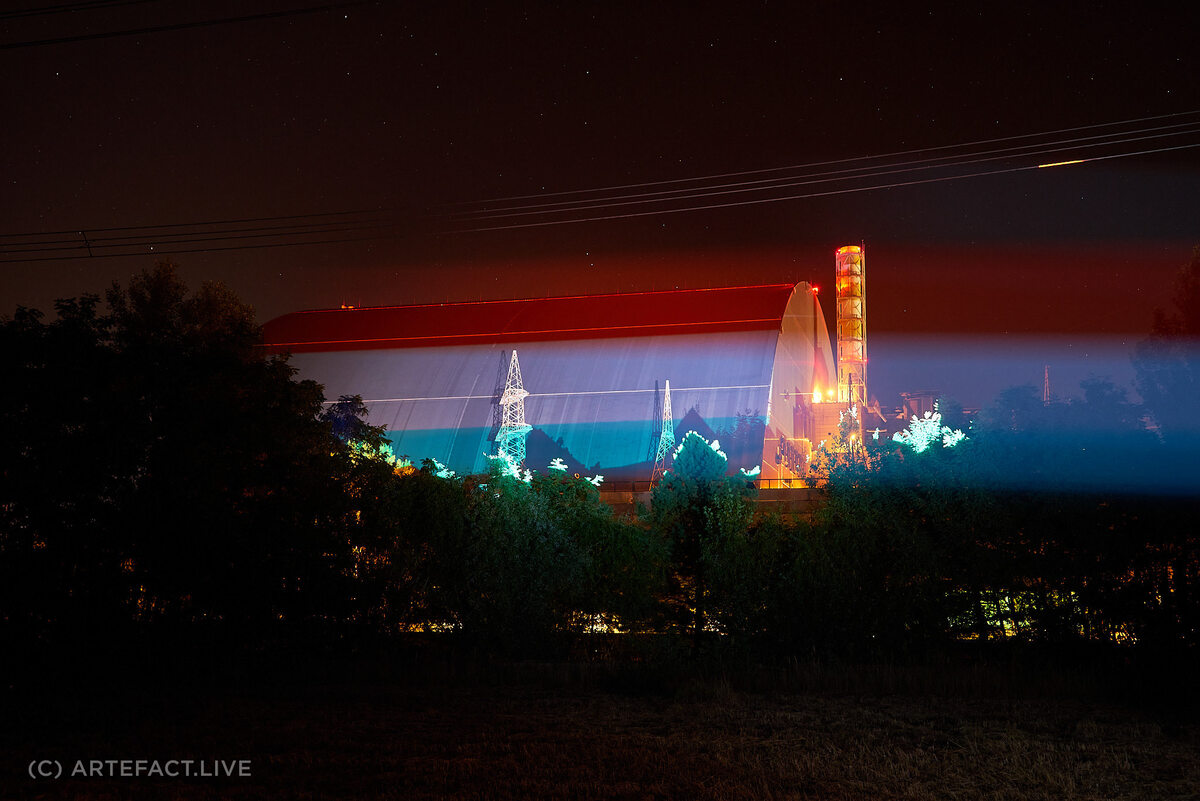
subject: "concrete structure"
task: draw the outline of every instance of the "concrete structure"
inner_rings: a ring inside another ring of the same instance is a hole
[[[285,315],[266,324],[263,337],[269,350],[290,352],[301,376],[323,383],[327,398],[359,394],[368,406],[370,423],[385,426],[397,452],[413,459],[434,458],[461,474],[485,471],[485,453],[496,453],[506,378],[514,350],[519,350],[523,383],[526,467],[544,471],[552,458],[562,458],[575,473],[645,481],[651,474],[662,409],[655,389],[670,380],[676,440],[692,428],[708,437],[719,436],[732,470],[762,466],[762,479],[800,483],[813,446],[830,436],[828,410],[836,428],[837,369],[815,288],[799,283],[641,293],[309,311]]]

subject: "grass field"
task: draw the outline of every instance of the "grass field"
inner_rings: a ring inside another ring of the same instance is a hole
[[[1183,799],[1200,797],[1200,728],[1184,715],[1073,699],[956,697],[952,694],[737,691],[722,679],[686,680],[669,687],[626,688],[526,676],[523,680],[469,681],[286,683],[191,691],[187,686],[143,695],[77,693],[39,714],[35,703],[8,719],[2,797],[60,799],[631,799]],[[24,772],[33,758],[58,759],[69,769],[75,759],[250,759],[252,777],[235,779],[69,778],[31,782]]]

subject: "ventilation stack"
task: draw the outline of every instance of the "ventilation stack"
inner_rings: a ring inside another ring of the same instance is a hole
[[[865,340],[865,254],[862,247],[853,245],[839,248],[835,253],[836,271],[838,402],[865,407],[868,397],[867,392]]]

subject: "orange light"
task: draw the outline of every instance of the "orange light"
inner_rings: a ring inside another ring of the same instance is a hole
[[[837,249],[836,254],[853,253],[861,253],[861,246],[845,246]]]
[[[822,400],[822,394],[819,388],[815,388],[813,392],[813,403],[820,403]]]
[[[819,292],[819,287],[817,286],[813,286],[812,285],[811,290],[815,295]]]
[[[1041,164],[1037,165],[1037,168],[1044,168],[1082,163],[1085,159],[1078,159],[1076,160],[1072,160],[1050,163]]]

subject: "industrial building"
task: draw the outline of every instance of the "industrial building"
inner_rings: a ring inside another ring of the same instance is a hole
[[[836,429],[839,411],[865,398],[862,249],[851,246],[837,250],[838,343],[846,358],[836,363],[815,287],[805,283],[401,306],[332,309],[291,313],[266,324],[263,340],[272,352],[290,352],[301,377],[323,383],[327,399],[360,394],[369,410],[369,423],[385,427],[396,451],[415,461],[432,458],[463,475],[487,470],[487,455],[503,450],[529,468],[544,471],[551,460],[560,457],[571,471],[613,479],[646,481],[669,460],[670,446],[690,430],[719,439],[733,469],[761,467],[761,478],[800,483],[814,448]]]

